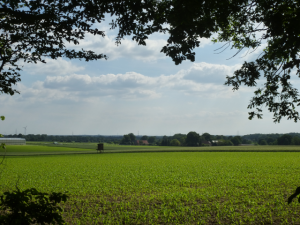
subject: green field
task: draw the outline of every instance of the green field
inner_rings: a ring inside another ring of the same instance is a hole
[[[290,205],[286,204],[287,199],[300,184],[299,178],[300,170],[299,164],[300,158],[300,153],[294,152],[158,152],[146,153],[84,154],[57,155],[43,156],[22,156],[6,157],[1,172],[1,191],[15,189],[16,183],[21,190],[34,187],[41,191],[69,192],[70,199],[61,206],[65,209],[63,215],[67,224],[300,224],[300,204],[295,201]],[[53,150],[57,152],[64,151],[77,152],[72,147],[20,146],[23,147],[35,147],[40,148],[40,152]],[[10,146],[17,152],[18,146]],[[78,147],[77,151],[85,151]]]

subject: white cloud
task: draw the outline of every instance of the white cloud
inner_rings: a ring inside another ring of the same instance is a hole
[[[156,91],[152,90],[153,84],[155,83],[155,79],[150,77],[145,76],[134,72],[130,72],[125,74],[118,74],[116,75],[112,74],[102,75],[94,77],[87,75],[81,75],[75,74],[68,76],[47,77],[42,86],[47,89],[58,90],[68,93],[72,93],[79,96],[84,97],[90,97],[113,96],[120,98],[156,98],[160,96]]]
[[[110,74],[95,76],[76,74],[61,76],[47,76],[44,81],[38,81],[28,88],[23,85],[18,87],[22,94],[19,98],[26,99],[40,99],[40,101],[48,101],[64,99],[75,101],[86,101],[95,98],[111,97],[115,99],[148,99],[159,98],[165,96],[169,96],[175,93],[197,97],[210,98],[230,98],[237,93],[232,92],[231,88],[223,85],[224,81],[219,82],[226,75],[226,71],[230,72],[234,70],[235,66],[228,66],[204,63],[194,63],[189,69],[181,70],[177,73],[169,76],[163,75],[152,77],[134,72],[128,72],[124,74]]]
[[[200,41],[200,48],[202,48],[208,45],[212,45],[213,44],[212,40],[212,36],[211,38],[201,38],[197,39]]]
[[[228,65],[211,64],[203,62],[199,63],[194,63],[192,67],[187,70],[178,72],[183,73],[185,79],[194,81],[198,83],[207,83],[224,84],[227,75],[231,76],[235,70],[237,70],[242,65],[226,66]]]
[[[164,39],[148,40],[146,42],[147,46],[141,46],[136,43],[130,39],[126,39],[122,40],[120,45],[116,45],[114,37],[109,36],[101,37],[87,34],[85,39],[81,41],[79,45],[75,46],[68,44],[67,47],[72,48],[80,49],[91,50],[99,54],[103,54],[107,55],[109,60],[114,60],[120,58],[129,58],[146,62],[158,60],[167,57],[162,53],[160,53],[161,48],[167,43]]]
[[[91,50],[99,54],[103,54],[107,55],[109,60],[114,60],[120,58],[129,58],[146,62],[156,61],[161,59],[165,59],[169,58],[165,54],[160,52],[163,46],[167,45],[167,35],[158,35],[158,34],[150,36],[146,41],[146,46],[139,45],[129,37],[124,38],[126,39],[121,40],[121,44],[117,46],[114,37],[109,35],[102,37],[87,34],[84,40],[80,41],[80,44],[76,46],[70,44],[66,45],[71,48]],[[211,39],[199,38],[200,42],[201,42],[200,47],[203,47],[207,45],[211,44]]]
[[[45,63],[38,62],[37,64],[27,63],[29,64],[24,65],[24,71],[32,75],[49,75],[47,76],[54,75],[56,76],[61,75],[59,76],[67,75],[78,72],[84,70],[84,67],[77,66],[73,63],[69,61],[59,58],[55,60],[53,59],[47,58]]]

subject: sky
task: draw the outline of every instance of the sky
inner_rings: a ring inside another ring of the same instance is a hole
[[[201,134],[205,132],[215,135],[243,135],[257,133],[279,133],[300,132],[299,125],[293,121],[284,119],[279,123],[275,124],[271,114],[263,107],[263,119],[248,120],[248,105],[255,89],[247,87],[242,87],[237,91],[232,91],[232,87],[224,85],[227,75],[232,75],[235,70],[239,69],[243,62],[253,60],[257,58],[263,47],[250,54],[241,53],[231,58],[237,51],[228,49],[220,54],[216,51],[223,43],[214,44],[208,39],[201,39],[200,47],[195,49],[196,57],[195,62],[185,61],[179,65],[175,65],[171,59],[159,51],[165,44],[168,36],[164,34],[155,34],[149,37],[146,46],[140,46],[129,37],[123,40],[121,45],[117,46],[114,39],[117,31],[109,30],[107,24],[98,24],[99,29],[107,31],[105,38],[89,35],[74,48],[92,50],[98,53],[102,53],[108,55],[108,60],[89,61],[71,60],[60,58],[56,60],[46,59],[47,63],[25,64],[21,73],[21,80],[15,88],[21,92],[13,96],[0,94],[1,112],[6,118],[0,125],[0,133],[5,134],[25,133],[30,134],[69,135],[123,135],[129,133],[133,133],[137,135],[173,135],[177,133],[187,134],[191,130]],[[294,80],[296,87],[300,87],[299,82]],[[75,46],[65,44],[70,48]]]

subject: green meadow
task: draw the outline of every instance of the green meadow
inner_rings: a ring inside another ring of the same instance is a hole
[[[205,148],[199,148],[184,153],[184,149],[191,150],[190,148],[167,148],[157,147],[109,146],[117,149],[105,150],[105,154],[72,154],[80,152],[94,153],[95,149],[73,148],[69,146],[26,146],[8,146],[7,152],[19,154],[24,153],[28,156],[7,156],[2,166],[0,176],[0,192],[15,189],[17,185],[21,190],[33,187],[45,192],[67,192],[70,197],[67,202],[62,204],[63,210],[63,216],[67,224],[300,224],[300,205],[296,200],[291,204],[287,205],[287,199],[300,184],[300,169],[299,165],[300,157],[300,152],[288,152],[296,151],[297,147],[281,147],[282,153],[279,146],[256,146],[225,149],[221,152],[195,152]],[[53,155],[29,155],[38,152],[53,152]],[[236,152],[224,152],[227,150],[239,150]],[[116,153],[121,150],[128,153]],[[278,152],[263,152],[273,150]],[[152,149],[154,152],[146,152]]]

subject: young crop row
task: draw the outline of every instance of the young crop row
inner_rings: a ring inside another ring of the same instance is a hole
[[[209,153],[191,152],[179,153],[147,153],[47,156],[7,158],[0,177],[1,183],[0,190],[3,191],[15,188],[16,184],[22,189],[34,187],[41,191],[48,192],[52,191],[61,192],[67,191],[71,198],[63,205],[65,221],[72,224],[226,224],[300,224],[299,214],[300,204],[295,202],[290,205],[286,202],[288,197],[300,183],[299,178],[300,170],[299,165],[300,153]]]

